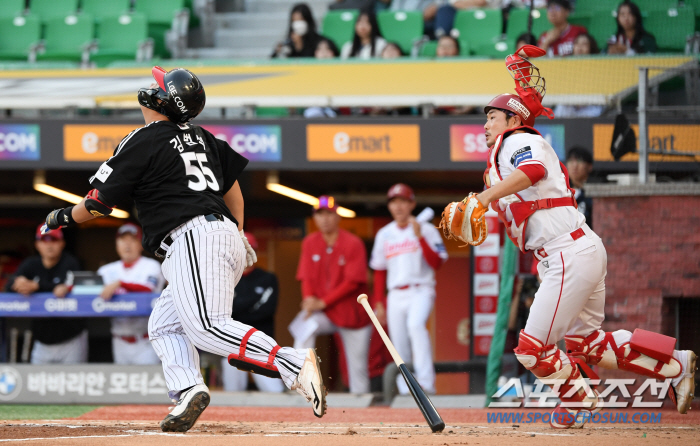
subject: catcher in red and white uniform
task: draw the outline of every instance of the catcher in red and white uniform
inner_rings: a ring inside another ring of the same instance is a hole
[[[543,55],[543,51],[535,47],[525,46],[506,59],[506,64],[515,81],[518,95],[502,94],[493,99],[484,109],[487,116],[485,135],[490,150],[487,170],[484,176],[486,189],[480,194],[472,193],[460,203],[451,203],[446,207],[441,225],[447,234],[473,245],[482,243],[487,234],[483,216],[489,205],[498,213],[511,240],[524,252],[532,252],[539,261],[538,274],[542,280],[525,327],[521,332],[515,353],[519,361],[539,379],[563,380],[559,390],[562,403],[554,411],[549,423],[556,428],[581,427],[591,416],[579,416],[581,412],[598,412],[603,404],[595,390],[586,392],[581,386],[582,372],[590,378],[597,378],[587,365],[597,365],[603,368],[628,370],[641,375],[671,382],[669,393],[681,414],[686,413],[694,397],[695,352],[674,350],[675,339],[643,330],[606,332],[600,329],[604,316],[607,253],[600,237],[588,227],[583,215],[578,212],[566,169],[548,142],[533,128],[535,117],[542,114],[552,117],[551,110],[542,107],[541,102],[545,92],[544,79],[528,58]],[[555,344],[563,338],[568,352],[558,349]]]

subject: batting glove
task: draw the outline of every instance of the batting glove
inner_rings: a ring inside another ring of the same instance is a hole
[[[246,251],[246,268],[253,266],[253,264],[257,262],[257,256],[254,249],[253,249],[248,240],[245,236],[243,230],[240,230],[239,232],[244,244]]]

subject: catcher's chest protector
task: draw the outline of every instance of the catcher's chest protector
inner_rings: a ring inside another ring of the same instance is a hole
[[[564,206],[578,207],[575,200],[575,192],[570,186],[568,172],[565,166],[560,161],[559,164],[566,180],[566,186],[571,196],[560,198],[554,198],[529,201],[523,200],[519,194],[510,195],[493,202],[491,206],[505,226],[507,235],[522,252],[526,252],[524,238],[529,217],[538,210]],[[521,126],[507,131],[497,137],[496,142],[489,152],[487,163],[487,168],[484,174],[484,181],[487,189],[503,181],[498,159],[500,151],[504,144],[506,138],[518,130],[542,137],[537,130],[528,126]],[[510,207],[510,213],[506,212]]]

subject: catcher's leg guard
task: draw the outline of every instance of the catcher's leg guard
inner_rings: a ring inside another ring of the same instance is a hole
[[[597,365],[603,368],[628,370],[638,374],[662,380],[679,377],[683,370],[681,363],[673,355],[673,347],[675,339],[659,334],[636,329],[634,337],[629,331],[621,330],[614,332],[605,332],[599,330],[586,337],[578,336],[565,336],[566,347],[569,355],[579,358],[587,364]]]
[[[250,337],[256,330],[255,328],[251,328],[242,339],[238,355],[237,353],[233,353],[228,356],[228,361],[230,365],[242,371],[246,371],[273,378],[282,378],[277,368],[274,364],[274,360],[277,353],[281,347],[277,345],[273,348],[266,363],[245,357],[245,352],[248,341]]]
[[[696,354],[691,351],[678,351],[673,349],[676,339],[663,335],[638,329],[633,334],[625,330],[619,330],[613,333],[599,330],[586,337],[578,336],[566,336],[566,346],[570,355],[579,358],[589,364],[598,365],[603,368],[628,370],[641,375],[661,380],[671,379],[672,386],[668,394],[680,414],[685,414],[689,408],[694,395],[694,375],[696,368]]]
[[[580,367],[584,369],[590,378],[598,378],[590,369],[578,359],[567,355],[554,345],[545,345],[537,339],[521,331],[518,346],[514,351],[518,360],[537,377],[546,380],[563,380],[559,390],[562,404],[555,409],[550,418],[550,425],[555,428],[581,428],[592,415],[600,410],[598,406],[598,393],[595,389],[588,387],[583,378]],[[590,392],[586,392],[585,388],[590,388]]]

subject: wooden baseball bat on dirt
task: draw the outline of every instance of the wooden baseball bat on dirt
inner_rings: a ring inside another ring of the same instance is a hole
[[[371,307],[368,302],[368,296],[365,294],[360,294],[357,299],[358,303],[362,305],[368,314],[380,335],[402,375],[414,399],[425,418],[432,432],[441,432],[446,425],[430,400],[407,367],[395,348],[382,326],[377,319]]]

